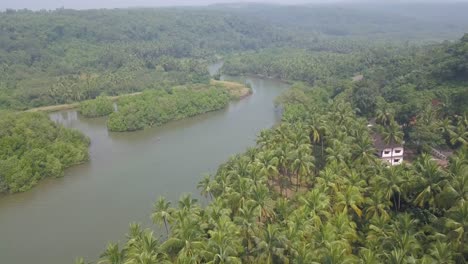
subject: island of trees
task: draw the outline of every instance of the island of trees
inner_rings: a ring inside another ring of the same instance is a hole
[[[35,185],[42,179],[49,177],[59,177],[63,176],[64,169],[88,160],[88,146],[90,143],[89,139],[79,131],[68,129],[56,124],[50,120],[48,116],[42,113],[10,113],[2,112],[0,115],[0,193],[12,193],[26,191]]]
[[[214,85],[202,85],[182,86],[164,90],[148,91],[140,95],[123,97],[118,101],[118,111],[110,115],[107,124],[110,131],[118,132],[139,130],[147,127],[164,124],[169,121],[176,120],[224,108],[229,102],[230,98],[235,98],[238,93],[246,92],[250,92],[248,89],[244,91],[238,89],[245,88],[241,85],[236,87],[236,89],[227,89],[222,82],[218,82]]]

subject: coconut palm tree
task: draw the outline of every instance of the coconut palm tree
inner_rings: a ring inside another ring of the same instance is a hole
[[[445,225],[449,232],[448,235],[451,241],[457,248],[459,253],[463,255],[465,259],[468,254],[468,246],[465,244],[468,239],[468,202],[462,202],[461,204],[452,208],[448,211]]]
[[[446,209],[448,209],[453,206],[468,201],[468,165],[464,165],[460,167],[460,170],[456,169],[455,174],[452,172],[448,174],[447,181],[444,185],[443,189],[437,198],[438,204],[442,206]]]
[[[295,172],[297,178],[296,185],[296,192],[301,184],[301,178],[310,175],[311,169],[315,168],[314,167],[314,158],[311,154],[310,156],[311,149],[310,151],[310,146],[306,144],[301,144],[298,149],[294,152],[294,156],[293,161],[291,166]]]
[[[256,245],[253,252],[256,257],[256,260],[260,263],[272,264],[273,263],[283,262],[283,264],[286,259],[285,252],[285,240],[284,236],[277,227],[273,225],[267,224],[266,228],[264,228],[263,232],[260,237],[255,237]]]
[[[205,175],[203,179],[197,184],[197,188],[201,190],[201,194],[206,198],[210,197],[210,199],[214,199],[213,198],[211,191],[212,187],[211,179],[211,175],[207,174],[209,175]]]
[[[357,227],[355,222],[351,221],[346,210],[345,210],[341,212],[337,212],[330,217],[329,220],[331,224],[332,224],[337,235],[338,240],[344,240],[348,242],[346,243],[353,243],[357,241],[358,240],[358,236],[356,231]]]
[[[410,263],[407,261],[407,257],[404,251],[400,249],[394,249],[389,253],[385,253],[385,259],[386,259],[385,263],[394,264],[403,264]]]
[[[390,125],[393,121],[394,123],[394,110],[392,109],[387,106],[382,108],[377,108],[376,113],[376,122],[384,126]]]
[[[301,242],[302,243],[297,243],[298,245],[297,246],[293,246],[294,256],[292,262],[292,263],[299,264],[316,264],[320,263],[316,261],[316,257],[310,244],[311,243],[307,243]]]
[[[420,207],[430,206],[431,210],[434,210],[436,205],[436,199],[437,195],[442,191],[443,185],[446,181],[444,172],[440,168],[432,159],[428,154],[422,154],[421,156],[414,165],[416,170],[420,176],[417,185],[418,192],[416,197],[413,202]]]
[[[336,202],[335,207],[338,212],[344,211],[348,212],[350,211],[354,212],[358,217],[362,217],[362,211],[359,207],[361,206],[364,201],[364,198],[358,187],[354,186],[347,186],[341,191],[335,190],[336,194]]]
[[[449,130],[450,138],[450,143],[453,145],[460,144],[464,146],[468,146],[468,120],[467,116],[458,117],[458,118],[456,126],[455,125],[453,129]]]
[[[127,253],[125,264],[150,264],[165,263],[169,263],[167,256],[161,249],[158,240],[153,237],[153,232],[147,230],[142,232],[140,236],[132,240],[127,245]]]
[[[258,169],[258,173],[263,176],[269,180],[274,179],[277,174],[278,176],[278,165],[279,161],[277,157],[275,156],[273,151],[262,151],[264,152],[259,152],[256,156],[254,163],[257,167]]]
[[[186,194],[181,197],[178,202],[178,207],[181,211],[186,212],[194,212],[198,211],[197,199],[192,198],[191,194]]]
[[[168,223],[168,219],[170,219],[172,210],[171,210],[170,206],[170,202],[167,201],[164,197],[160,197],[154,205],[153,214],[152,212],[151,217],[153,221],[153,223],[161,225],[164,223],[165,228],[166,230],[166,234],[169,235]]]
[[[361,248],[359,251],[359,264],[377,264],[382,263],[382,262],[374,251],[366,248]]]
[[[177,212],[176,220],[174,224],[171,228],[171,235],[160,247],[172,258],[178,261],[186,261],[188,260],[197,264],[202,258],[202,253],[206,246],[206,244],[203,239],[203,233],[201,229],[202,227],[198,217],[192,214],[187,215],[187,212]]]
[[[250,202],[245,203],[243,207],[239,209],[238,214],[234,218],[234,222],[238,224],[241,228],[241,232],[243,235],[243,244],[248,253],[252,249],[254,241],[253,240],[254,233],[257,231],[257,220],[261,215],[260,209],[258,205],[252,201],[248,201]]]
[[[364,164],[373,165],[376,163],[375,154],[374,156],[375,150],[372,141],[368,134],[361,134],[356,137],[356,141],[353,145],[352,152],[353,150],[353,156],[356,163]]]
[[[255,204],[255,205],[259,207],[261,212],[261,220],[270,220],[275,216],[274,207],[274,202],[272,198],[271,198],[269,194],[269,190],[266,186],[262,185],[253,188],[252,191],[252,199]]]
[[[229,217],[223,217],[219,219],[216,229],[208,231],[210,238],[208,242],[204,251],[204,257],[207,261],[207,263],[226,264],[230,263],[234,264],[237,263],[241,263],[240,254],[242,250],[241,242],[239,237],[240,231],[238,227],[230,221]]]
[[[433,262],[432,263],[436,262],[437,263],[452,264],[456,263],[455,262],[453,257],[454,253],[452,249],[453,248],[451,244],[439,241],[435,241],[437,242],[431,244],[431,248],[429,249],[429,253],[432,258]]]
[[[393,202],[393,207],[397,210],[399,210],[401,205],[401,195],[402,191],[400,187],[403,183],[403,178],[401,177],[403,169],[403,167],[399,166],[393,166],[383,171],[383,175],[377,176],[376,181],[376,185],[383,193],[386,199]]]
[[[330,198],[327,194],[327,192],[320,188],[314,188],[304,195],[299,198],[299,202],[305,209],[307,215],[316,215],[325,218],[329,216],[328,212],[330,208]]]
[[[118,244],[112,243],[110,243],[103,254],[101,254],[100,259],[97,264],[123,264],[125,259],[125,250],[119,250],[119,248]]]
[[[77,258],[74,263],[77,264],[86,264],[83,258]]]
[[[319,143],[321,141],[322,133],[321,127],[319,122],[315,121],[312,119],[313,120],[308,120],[308,122],[306,122],[310,125],[308,127],[310,131],[310,135],[309,135],[311,143],[315,144]]]
[[[399,125],[395,122],[391,122],[388,126],[383,127],[382,131],[381,132],[383,139],[387,144],[394,144],[394,143],[398,144],[402,143],[404,134],[401,129]]]
[[[365,211],[366,215],[366,218],[369,219],[376,217],[381,217],[388,220],[390,217],[388,211],[390,207],[391,203],[389,199],[385,197],[385,195],[381,192],[377,191],[372,193],[371,196],[366,198],[366,207]]]
[[[320,263],[332,264],[336,264],[341,263],[348,264],[357,263],[357,258],[351,254],[351,252],[349,244],[342,240],[336,240],[338,241],[333,241],[328,244],[320,253],[321,257]]]

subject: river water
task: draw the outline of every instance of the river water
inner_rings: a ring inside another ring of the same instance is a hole
[[[234,154],[242,152],[248,147],[255,144],[256,135],[263,129],[271,127],[279,118],[278,110],[274,106],[274,100],[288,85],[272,80],[247,77],[237,79],[251,84],[254,92],[251,96],[237,102],[233,102],[225,109],[182,120],[171,122],[162,126],[131,133],[109,133],[106,128],[105,118],[87,119],[78,115],[76,111],[64,111],[51,114],[52,119],[68,127],[78,129],[91,138],[90,162],[67,169],[63,178],[45,180],[28,192],[0,197],[0,263],[13,264],[57,264],[72,263],[76,257],[83,257],[94,262],[110,241],[123,241],[130,222],[139,222],[146,226],[150,226],[150,215],[153,202],[160,196],[164,196],[175,204],[181,194],[192,193],[201,200],[196,185],[205,173],[215,172],[218,166]]]

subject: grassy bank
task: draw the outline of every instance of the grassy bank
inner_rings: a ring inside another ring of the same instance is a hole
[[[218,85],[223,87],[227,89],[231,96],[236,99],[241,99],[251,94],[252,94],[252,89],[240,83],[234,82],[225,81],[211,80],[210,83],[212,85]]]
[[[24,112],[53,112],[67,110],[78,108],[80,105],[79,101],[78,103],[74,103],[57,105],[46,106],[29,109]],[[113,101],[117,101],[120,98],[126,96],[132,96],[141,94],[141,92],[135,92],[137,93],[125,94],[117,96],[109,96],[107,97]]]
[[[251,94],[252,92],[250,88],[242,84],[234,82],[223,81],[211,80],[210,83],[212,85],[218,85],[222,86],[227,89],[233,98],[237,99],[241,99]],[[46,106],[29,109],[24,112],[54,112],[73,109],[78,108],[80,105],[79,101],[78,103],[63,104]],[[141,94],[141,92],[135,92],[137,93],[125,94],[117,96],[109,96],[108,98],[116,102],[119,98],[126,96],[132,96]]]

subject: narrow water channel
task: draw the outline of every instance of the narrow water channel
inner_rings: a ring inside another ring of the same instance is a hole
[[[237,80],[252,84],[253,95],[238,102],[233,102],[226,109],[166,124],[162,126],[131,133],[110,133],[106,130],[105,119],[86,119],[78,115],[76,111],[65,111],[51,114],[52,119],[68,127],[78,129],[90,137],[92,143],[90,149],[90,162],[68,169],[63,178],[46,180],[28,192],[0,197],[0,262],[11,264],[58,264],[73,263],[74,257],[84,257],[89,260],[96,260],[108,242],[123,240],[130,222],[140,222],[147,226],[151,226],[149,216],[152,209],[152,203],[160,196],[165,196],[175,203],[182,193],[192,193],[201,200],[195,186],[205,173],[213,172],[232,155],[243,151],[249,146],[253,146],[260,130],[271,127],[280,117],[274,106],[274,99],[289,86],[277,81],[248,77]]]

